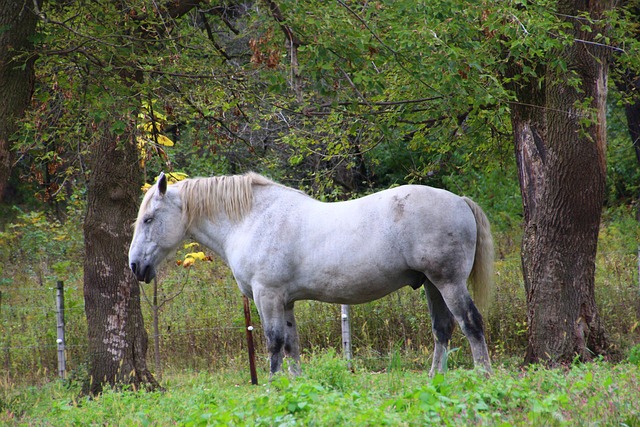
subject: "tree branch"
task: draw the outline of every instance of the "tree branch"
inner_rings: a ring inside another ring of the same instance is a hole
[[[236,29],[226,15],[227,7],[223,6],[218,6],[205,10],[199,10],[203,13],[207,14],[212,13],[218,16],[229,29],[231,31],[236,35],[240,35],[240,30]]]
[[[169,17],[174,18],[178,18],[186,14],[203,2],[200,0],[169,0],[165,2],[164,7],[165,7]]]
[[[402,62],[406,60],[403,55],[392,48],[387,44],[373,31],[365,20],[355,11],[350,7],[342,0],[338,0],[338,4],[339,4],[343,7],[359,21],[380,44],[385,48],[390,51],[396,60],[399,66],[408,74],[414,78],[423,85],[433,91],[438,92],[437,90],[423,80],[418,77],[404,66]]]
[[[325,115],[329,114],[317,110],[339,106],[351,106],[355,105],[359,106],[378,107],[391,107],[410,104],[416,104],[438,100],[444,98],[443,96],[437,96],[435,97],[429,97],[395,101],[382,101],[378,102],[360,101],[329,102],[304,109],[303,114],[308,115]],[[382,114],[390,112],[388,110],[374,112],[372,111],[368,114]]]
[[[199,14],[204,24],[205,30],[209,39],[216,50],[223,56],[225,60],[229,61],[231,58],[222,47],[215,40],[213,36],[213,32],[207,20],[205,12],[200,10]]]
[[[299,70],[298,55],[297,57],[298,48],[302,43],[294,33],[290,26],[287,25],[279,7],[273,0],[265,0],[273,17],[280,27],[285,36],[286,43],[285,44],[288,48],[290,56],[291,66],[291,85],[298,102],[302,102],[301,80]]]

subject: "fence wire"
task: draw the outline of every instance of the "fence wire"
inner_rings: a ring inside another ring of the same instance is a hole
[[[228,338],[232,345],[243,345],[245,328],[242,318],[241,294],[234,283],[226,277],[215,284],[204,286],[197,280],[181,290],[179,298],[169,303],[178,305],[180,309],[162,309],[159,319],[160,329],[158,337],[161,341],[163,355],[168,356],[178,348],[189,348],[193,354],[195,346],[203,353],[216,345],[227,346],[219,340]],[[17,373],[26,366],[38,366],[46,364],[51,372],[55,372],[56,329],[55,286],[0,286],[0,370]],[[409,292],[388,297],[380,304],[366,312],[352,312],[351,330],[360,335],[353,338],[353,343],[366,345],[369,338],[366,328],[385,328],[385,321],[406,322],[406,326],[391,325],[386,328],[401,331],[399,335],[386,337],[390,349],[398,342],[414,341],[415,346],[430,346],[430,321],[425,296]],[[74,359],[72,368],[85,360],[88,347],[84,314],[85,310],[82,287],[76,285],[65,288],[65,321],[68,332],[65,347]],[[297,305],[297,322],[299,330],[325,333],[326,337],[312,337],[338,349],[341,341],[340,332],[341,319],[339,306],[323,305]],[[608,288],[604,292],[618,291],[621,286],[631,302],[639,300],[638,271],[638,254],[625,251],[601,251],[598,255],[604,259],[613,256],[625,258],[615,269],[602,263],[597,268],[609,268]],[[502,325],[519,323],[526,329],[526,313],[521,278],[511,271],[510,281],[521,281],[510,290],[511,294],[499,296],[501,304],[510,307],[509,314],[517,317],[500,318],[495,322],[492,339],[500,346],[510,339],[517,344],[526,339],[522,336],[507,336],[501,332]],[[146,330],[149,337],[149,363],[153,356],[153,318],[148,304],[141,298]],[[203,304],[220,299],[228,303],[226,317]],[[159,301],[181,288],[182,282],[174,286],[162,285],[159,294]],[[254,332],[259,345],[264,350],[260,318],[253,319]],[[388,357],[371,348],[366,355],[362,353],[359,357],[384,360]],[[24,335],[24,322],[35,322],[37,326]],[[420,333],[429,337],[417,339],[412,335],[420,327]],[[153,294],[150,285],[144,285],[147,296]],[[390,305],[398,317],[390,319],[391,310],[386,310]],[[301,335],[301,344],[306,338]],[[67,298],[68,292],[74,298]]]

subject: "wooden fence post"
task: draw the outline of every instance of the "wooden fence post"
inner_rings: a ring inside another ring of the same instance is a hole
[[[251,324],[250,303],[248,297],[243,295],[243,300],[247,341],[250,370],[251,380],[252,385],[258,385],[258,381],[255,362],[255,351],[253,339],[252,332],[254,328]]]
[[[64,319],[64,286],[62,281],[57,282],[56,302],[57,312],[56,310],[57,318],[57,340],[58,366],[58,375],[63,379],[65,378],[66,368],[65,342]]]
[[[159,320],[159,311],[161,307],[158,304],[158,282],[156,276],[153,281],[153,297],[151,307],[152,311],[153,325],[154,355],[154,362],[157,378],[162,381],[162,367],[160,355],[160,343]]]
[[[349,305],[344,305],[344,303],[341,307],[342,334],[343,353],[345,358],[348,362],[349,369],[351,369],[352,350],[351,343],[350,320],[350,314]]]

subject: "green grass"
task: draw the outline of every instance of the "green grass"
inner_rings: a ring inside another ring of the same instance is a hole
[[[332,426],[336,425],[365,426],[391,425],[395,426],[434,425],[464,426],[471,425],[533,425],[537,426],[590,425],[640,426],[639,392],[640,368],[633,364],[612,364],[601,362],[579,365],[566,369],[520,368],[497,366],[491,379],[473,370],[456,369],[430,379],[425,371],[406,370],[391,363],[384,372],[373,372],[358,366],[351,372],[341,358],[329,351],[305,356],[303,376],[294,379],[282,374],[267,384],[265,371],[260,372],[261,386],[250,386],[247,370],[231,369],[215,372],[174,371],[165,373],[165,392],[108,391],[96,399],[77,398],[78,386],[55,381],[36,387],[4,387],[0,389],[0,424],[38,426],[95,425],[145,425],[162,426],[179,425]]]

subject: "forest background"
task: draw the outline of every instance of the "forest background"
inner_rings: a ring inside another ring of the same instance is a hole
[[[126,166],[105,158],[92,158],[98,140],[115,141],[122,152],[133,143],[135,160],[126,167],[139,166],[147,183],[162,170],[198,176],[256,171],[327,201],[343,200],[404,183],[428,184],[472,197],[488,212],[497,242],[497,297],[485,320],[492,355],[500,364],[522,359],[527,349],[527,311],[520,255],[523,212],[510,116],[516,97],[510,85],[544,81],[538,69],[528,66],[576,40],[554,2],[473,3],[359,2],[202,2],[183,11],[167,9],[154,2],[56,2],[30,7],[39,24],[30,40],[34,49],[19,53],[14,63],[33,68],[35,83],[30,105],[11,137],[11,177],[3,194],[0,257],[0,349],[5,378],[34,383],[55,373],[54,285],[59,279],[66,283],[69,371],[81,378],[87,376],[87,327],[83,293],[84,235],[87,195],[97,165],[108,162],[115,177]],[[606,15],[606,30],[593,42],[606,47],[614,58],[607,107],[607,180],[596,267],[596,302],[617,358],[628,357],[639,341],[638,231],[635,206],[639,189],[638,163],[624,110],[634,102],[633,71],[637,63],[635,5],[625,4]],[[143,286],[142,304],[145,323],[157,341],[157,377],[163,367],[217,368],[243,359],[244,334],[241,298],[228,271],[213,256],[189,268],[168,268],[155,289]],[[423,293],[406,290],[375,303],[354,307],[354,353],[376,370],[397,355],[417,367],[427,366],[432,341],[426,304]],[[308,350],[340,346],[339,307],[309,302],[298,308],[302,346]],[[577,17],[592,33],[602,25],[586,15]],[[549,66],[572,77],[572,70],[559,58]],[[456,352],[451,363],[468,366],[467,351]],[[186,248],[176,260],[182,262],[195,249]],[[459,333],[452,347],[466,346]],[[513,57],[518,59],[519,73],[511,71]],[[258,332],[260,355],[265,350]],[[159,323],[153,332],[154,312]],[[143,193],[136,185],[135,198]]]

